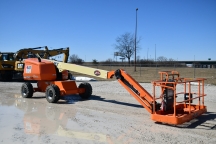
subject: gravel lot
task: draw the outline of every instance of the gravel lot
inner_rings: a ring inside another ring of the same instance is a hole
[[[93,88],[93,94],[90,100],[82,101],[78,95],[64,97],[64,100],[60,100],[57,104],[51,104],[47,102],[43,93],[35,93],[33,98],[29,99],[23,99],[20,94],[20,88],[23,83],[15,82],[0,82],[0,143],[18,143],[22,144],[37,143],[58,143],[67,144],[72,143],[101,144],[134,143],[138,144],[151,143],[160,143],[205,144],[216,144],[216,86],[205,85],[205,93],[208,95],[205,98],[205,104],[207,107],[207,113],[191,121],[179,126],[173,126],[158,124],[151,120],[150,115],[117,81],[98,81],[96,82],[90,82]],[[152,91],[152,85],[149,83],[140,83],[144,88],[151,93]],[[176,88],[179,90],[183,88],[181,85]],[[192,87],[196,89],[197,85]]]

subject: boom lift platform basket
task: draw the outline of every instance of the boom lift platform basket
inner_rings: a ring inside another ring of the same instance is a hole
[[[161,100],[161,106],[159,111],[156,104],[157,103],[153,103],[153,110],[151,116],[152,120],[159,122],[173,124],[181,124],[185,122],[189,121],[202,114],[206,112],[207,112],[206,106],[204,104],[204,96],[206,96],[206,94],[204,94],[204,78],[191,79],[185,78],[181,78],[179,77],[179,73],[176,71],[163,71],[158,73],[160,73],[160,80],[156,81],[153,81],[153,99],[154,101]],[[161,93],[160,97],[156,97],[155,91],[155,87],[157,87],[157,86],[161,87]],[[183,92],[178,92],[176,88],[178,84],[182,84],[184,88]],[[191,86],[192,82],[196,82],[198,85],[196,89],[198,91],[192,91],[192,90]],[[183,100],[177,100],[177,95],[181,95],[185,99]],[[197,104],[193,104],[193,100],[198,100]]]

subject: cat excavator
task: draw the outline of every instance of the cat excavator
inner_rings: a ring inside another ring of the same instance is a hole
[[[206,95],[204,92],[204,78],[191,79],[187,78],[181,78],[179,73],[176,71],[159,71],[160,76],[159,80],[152,81],[153,89],[152,95],[144,88],[124,70],[120,69],[109,71],[93,68],[51,60],[39,58],[30,58],[25,60],[25,64],[23,76],[26,81],[21,87],[21,94],[23,98],[31,98],[35,92],[44,92],[46,99],[49,103],[57,103],[59,99],[67,95],[77,94],[83,99],[90,99],[92,92],[92,86],[86,82],[80,83],[78,88],[74,80],[68,80],[68,70],[101,78],[108,79],[115,77],[120,84],[148,111],[151,115],[151,119],[156,122],[169,124],[173,125],[177,125],[182,124],[191,120],[197,117],[206,112],[207,112],[207,108],[204,104],[204,98]],[[198,82],[198,88],[195,90],[191,88],[191,82]],[[29,80],[37,80],[37,87],[33,87]],[[184,87],[184,91],[177,91],[176,87],[180,84]],[[155,91],[159,88],[158,92]]]
[[[0,77],[4,80],[10,79],[15,66],[15,61],[13,55],[15,54],[12,52],[0,52]]]

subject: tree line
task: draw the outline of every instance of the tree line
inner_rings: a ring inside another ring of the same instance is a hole
[[[105,65],[108,64],[121,64],[134,65],[134,60],[131,60],[131,57],[134,56],[135,48],[137,53],[139,52],[141,48],[139,44],[141,40],[141,38],[137,38],[136,43],[136,49],[135,46],[135,39],[134,35],[128,32],[125,33],[117,37],[115,41],[117,42],[114,45],[114,49],[116,50],[115,54],[117,55],[115,56],[121,56],[121,58],[126,59],[127,59],[127,62],[123,62],[123,59],[122,62],[116,61],[114,59],[108,58],[107,60],[98,62],[100,61],[93,59],[91,63],[96,65],[101,64]],[[171,58],[167,58],[163,56],[159,56],[156,60],[152,59],[140,59],[139,55],[137,58],[136,56],[136,64],[140,65],[144,65],[148,66],[152,65],[161,66],[165,66],[172,65],[181,66],[181,65]],[[79,58],[79,56],[75,54],[74,54],[69,57],[69,63],[72,63],[81,65],[86,62],[83,59]]]
[[[167,58],[163,56],[159,56],[156,61],[153,59],[140,59],[138,56],[137,59],[136,63],[137,65],[146,66],[150,66],[167,67],[169,66],[174,67],[172,66],[181,67],[186,65],[182,65],[175,60],[171,58]],[[98,61],[95,59],[94,59],[90,62],[85,62],[83,59],[79,58],[79,56],[75,54],[74,54],[69,57],[69,61],[67,62],[71,63],[81,65],[88,63],[88,64],[97,65],[120,65],[133,66],[134,64],[134,60],[131,60],[130,63],[121,61],[117,61],[113,59],[109,58],[107,60],[103,61]]]

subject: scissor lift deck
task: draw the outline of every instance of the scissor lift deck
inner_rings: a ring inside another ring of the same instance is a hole
[[[162,101],[160,110],[156,110],[156,106],[154,102],[153,104],[154,104],[153,108],[153,112],[151,115],[151,119],[155,121],[164,123],[173,124],[175,125],[182,124],[189,121],[206,112],[207,112],[207,108],[204,104],[204,96],[206,96],[206,94],[204,94],[204,78],[191,79],[185,78],[181,78],[179,77],[179,73],[175,71],[162,71],[164,72],[159,72],[160,74],[160,80],[156,81],[153,81],[153,97],[154,101],[162,100],[160,101]],[[173,97],[173,104],[170,105],[169,108],[163,108],[164,101],[166,96],[170,97],[169,96]],[[193,92],[191,88],[191,82],[197,82],[198,86],[197,92]],[[177,84],[181,84],[184,85],[184,91],[182,92],[177,92],[176,88]],[[161,87],[161,92],[160,97],[156,97],[155,90],[157,86]],[[177,96],[179,95],[184,95],[184,100],[182,101],[177,101]],[[198,104],[192,104],[194,99],[198,99]],[[168,90],[171,94],[166,93],[167,92]],[[197,97],[192,97],[195,95]],[[164,97],[164,93],[166,94]]]

